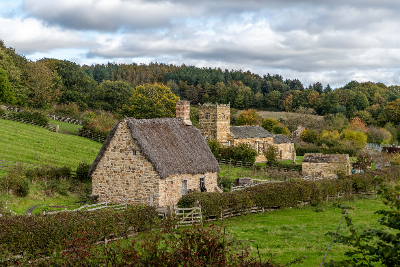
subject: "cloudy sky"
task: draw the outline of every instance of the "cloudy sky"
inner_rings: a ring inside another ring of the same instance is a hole
[[[192,65],[199,67],[219,67],[223,69],[248,70],[258,74],[280,74],[285,78],[298,79],[305,85],[319,81],[324,85],[329,84],[334,87],[340,87],[352,80],[382,82],[388,85],[400,84],[400,1],[396,0],[192,0],[159,1],[155,0],[0,0],[0,39],[31,60],[35,60],[45,57],[71,60],[82,65],[86,64],[114,62],[119,63],[143,63],[156,62]]]

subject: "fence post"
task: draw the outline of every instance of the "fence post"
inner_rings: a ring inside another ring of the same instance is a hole
[[[88,211],[88,203],[85,204],[86,211]]]
[[[59,125],[56,125],[55,132],[58,133],[59,133]]]
[[[232,187],[233,187],[231,182],[230,187],[230,192],[232,192]]]

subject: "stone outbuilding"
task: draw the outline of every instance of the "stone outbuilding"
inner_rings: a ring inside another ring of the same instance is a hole
[[[296,158],[296,153],[293,140],[281,134],[277,134],[279,135],[274,135],[273,140],[274,144],[272,145],[276,148],[277,154],[277,159],[280,160],[291,160]]]
[[[189,123],[189,110],[178,108],[177,114],[183,118],[168,118],[142,119],[126,118],[116,123],[109,134],[91,168],[89,174],[92,178],[92,194],[99,196],[98,200],[113,203],[123,203],[127,200],[129,204],[140,203],[161,206],[175,205],[182,196],[190,191],[198,191],[203,182],[208,192],[218,191],[217,182],[218,162],[214,157],[200,131]],[[183,104],[179,102],[177,106]]]
[[[282,135],[274,135],[260,126],[230,126],[230,104],[215,104],[207,103],[200,106],[199,111],[199,123],[200,131],[204,138],[209,139],[214,139],[227,146],[235,146],[243,143],[247,143],[253,147],[258,151],[258,155],[256,158],[256,162],[266,162],[267,160],[264,155],[264,152],[268,146],[273,146],[276,148],[278,155],[278,159],[293,159],[293,155],[295,155],[294,146],[294,141]]]
[[[314,174],[316,178],[317,177],[329,178],[333,177],[337,177],[337,174],[340,173],[347,175],[351,174],[351,168],[350,159],[348,154],[327,154],[313,153],[309,153],[304,156],[302,164],[302,171],[303,175],[310,175]]]

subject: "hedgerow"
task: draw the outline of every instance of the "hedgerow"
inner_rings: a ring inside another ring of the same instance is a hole
[[[194,205],[195,201],[199,201],[204,216],[218,216],[221,211],[228,209],[239,211],[245,210],[255,205],[261,208],[284,208],[297,206],[299,203],[306,202],[313,204],[317,204],[332,196],[336,196],[342,194],[349,196],[370,191],[379,185],[384,181],[394,181],[399,178],[400,172],[400,168],[390,168],[392,169],[382,170],[348,176],[342,179],[322,180],[315,182],[297,179],[283,183],[269,183],[256,186],[237,191],[226,193],[219,193],[211,192],[207,193],[193,192],[183,196],[179,201],[178,206],[183,207],[190,207]]]
[[[64,212],[51,215],[14,216],[4,217],[0,219],[0,257],[6,255],[15,255],[24,252],[33,254],[38,253],[45,255],[49,255],[61,247],[64,238],[66,239],[78,232],[84,230],[92,234],[87,237],[88,242],[95,243],[105,237],[109,238],[110,234],[125,236],[128,234],[129,228],[131,225],[134,231],[144,231],[149,230],[157,218],[157,214],[154,207],[142,206],[131,206],[124,210],[119,212],[108,209],[93,211]]]

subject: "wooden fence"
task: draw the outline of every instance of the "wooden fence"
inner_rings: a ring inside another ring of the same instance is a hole
[[[11,168],[18,166],[28,169],[39,168],[43,166],[38,165],[25,163],[19,162],[10,161],[0,160],[0,170],[4,170],[7,171]]]
[[[231,183],[230,192],[231,192],[244,189],[247,188],[256,186],[261,184],[270,183],[281,183],[286,181],[277,181],[270,179],[272,180],[266,180],[252,179],[253,184],[238,186],[233,186]]]
[[[36,124],[32,122],[22,118],[18,118],[12,114],[8,113],[1,115],[2,120],[3,119],[10,120],[18,122],[21,122],[27,124],[38,126],[49,130],[53,132],[56,132],[56,125],[50,124],[49,123],[46,125],[45,126]]]
[[[254,164],[250,162],[246,162],[238,161],[233,160],[217,159],[219,163],[219,164],[223,164],[232,166],[237,167],[242,167],[251,168]]]
[[[81,120],[73,119],[74,118],[65,117],[54,115],[49,114],[48,116],[50,119],[59,121],[69,123],[71,124],[82,125],[82,121]]]
[[[189,208],[174,208],[175,212],[175,218],[179,220],[177,224],[178,226],[182,226],[189,225],[197,223],[201,223],[203,218],[202,215],[201,210],[201,206],[197,207]]]
[[[98,134],[92,133],[92,132],[88,130],[78,129],[78,135],[82,137],[88,138],[94,141],[96,141],[102,143],[106,140],[106,137],[103,136]]]

